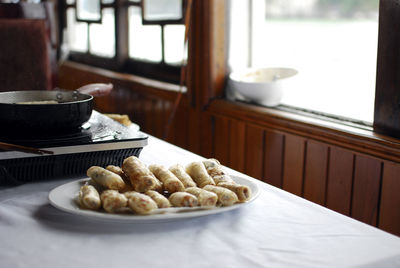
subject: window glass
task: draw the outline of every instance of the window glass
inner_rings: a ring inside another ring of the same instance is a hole
[[[140,9],[132,6],[133,7],[129,7],[129,56],[136,59],[140,59],[153,62],[161,62],[162,58],[161,28],[161,26],[157,25],[142,25],[141,14]]]
[[[144,0],[144,20],[174,20],[182,18],[182,0]]]
[[[248,9],[252,15],[249,26],[250,30],[244,35],[250,37],[248,65],[252,67],[287,67],[297,69],[299,73],[287,84],[282,101],[283,104],[320,112],[369,122],[373,121],[376,69],[378,26],[378,0],[305,0],[301,1],[291,0],[270,0],[260,1],[254,0],[248,3]],[[232,28],[231,34],[239,41],[242,36]],[[231,50],[230,57],[235,57],[239,52]],[[231,1],[233,5],[241,0]],[[231,59],[230,64],[235,63],[235,59]],[[240,66],[230,65],[234,69]]]
[[[186,55],[184,55],[184,43],[185,25],[166,25],[164,28],[165,55],[165,63],[173,65],[181,65],[184,56],[186,60]]]
[[[90,24],[90,52],[93,54],[106,57],[111,57],[115,56],[115,28],[114,9],[110,8],[104,8],[102,14],[102,23],[100,24],[94,23]]]
[[[101,19],[100,8],[100,0],[77,0],[76,6],[77,10],[77,15],[78,19],[86,20],[91,21],[96,21]]]
[[[88,28],[87,23],[77,22],[76,23],[75,16],[75,10],[73,9],[68,9],[67,12],[67,34],[66,38],[67,38],[66,42],[68,45],[68,49],[71,50],[81,52],[86,52],[88,49],[87,26]]]

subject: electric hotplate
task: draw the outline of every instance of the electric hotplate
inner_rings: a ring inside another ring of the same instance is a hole
[[[34,133],[27,131],[24,133],[0,134],[0,140],[4,142],[41,149],[52,152],[52,154],[39,154],[16,151],[10,151],[0,150],[0,184],[12,184],[51,179],[75,175],[84,175],[89,167],[93,165],[101,166],[114,165],[121,165],[125,158],[132,155],[139,156],[143,147],[147,145],[148,136],[139,131],[139,126],[134,124],[129,127],[124,126],[102,114],[94,110],[88,122],[82,125],[80,128],[56,133]]]

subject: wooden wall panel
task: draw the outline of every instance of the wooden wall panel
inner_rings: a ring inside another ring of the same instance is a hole
[[[201,145],[199,149],[199,154],[203,156],[203,157],[210,158],[216,156],[214,155],[215,129],[215,117],[207,113],[203,113],[201,116],[201,120],[200,135]],[[189,124],[190,129],[189,130],[189,131],[193,131]]]
[[[230,126],[229,121],[227,118],[223,117],[216,117],[215,120],[215,132],[214,141],[215,139],[214,148],[214,152],[215,158],[219,160],[221,164],[228,166],[229,166],[229,159],[230,137]]]
[[[229,155],[229,166],[234,169],[241,172],[245,172],[245,143],[246,127],[244,122],[239,121],[235,120],[230,120],[230,141],[229,148],[230,146]]]
[[[187,148],[188,138],[187,128],[188,116],[188,112],[187,114],[186,109],[183,105],[179,105],[177,109],[173,119],[173,129],[170,131],[174,132],[174,139],[173,143],[180,147],[185,148]]]
[[[329,161],[328,182],[327,180],[326,206],[331,209],[348,216],[350,216],[351,202],[352,188],[354,160],[354,154],[350,151],[345,150],[335,146],[330,147]]]
[[[166,122],[165,123],[164,109],[163,100],[159,99],[157,100],[155,100],[153,111],[154,117],[154,136],[158,137],[159,138],[163,138],[163,132]]]
[[[251,176],[261,180],[263,177],[263,162],[264,140],[264,133],[263,129],[252,125],[246,125],[245,160],[245,173]]]
[[[385,161],[383,170],[382,183],[381,197],[380,208],[379,223],[378,227],[382,229],[397,235],[400,236],[400,164],[387,161]]]
[[[265,140],[264,163],[264,172],[263,181],[264,181],[277,187],[282,188],[282,173],[284,150],[284,135],[270,130],[265,131]]]
[[[302,196],[303,190],[303,171],[304,163],[305,143],[305,139],[301,137],[288,134],[285,139],[284,161],[283,166],[283,189],[299,196]]]
[[[325,205],[327,173],[328,157],[328,146],[322,143],[309,140],[307,142],[307,147],[305,163],[304,182],[304,192],[303,194],[304,198],[321,205]]]
[[[356,155],[354,171],[353,194],[352,199],[351,216],[356,219],[372,225],[376,225],[377,221],[378,206],[380,189],[381,171],[381,161],[377,159],[362,155]]]

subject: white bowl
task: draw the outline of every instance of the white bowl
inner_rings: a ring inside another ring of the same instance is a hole
[[[292,77],[298,73],[297,70],[289,68],[261,68],[257,69],[249,69],[242,71],[232,72],[229,77],[229,82],[232,89],[248,100],[260,104],[271,107],[278,105],[282,99],[283,93],[284,83],[288,78]]]

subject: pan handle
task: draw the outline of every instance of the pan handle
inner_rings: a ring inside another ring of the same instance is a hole
[[[88,84],[77,89],[75,90],[83,94],[86,94],[91,95],[95,97],[104,96],[109,94],[113,88],[113,84],[109,83],[108,84],[100,83],[95,83],[91,84]]]

